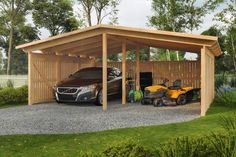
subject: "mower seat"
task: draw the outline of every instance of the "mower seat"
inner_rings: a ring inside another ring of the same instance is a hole
[[[173,86],[168,87],[168,89],[173,90],[178,90],[182,89],[181,86],[181,80],[177,79],[179,80],[177,80],[173,82]]]

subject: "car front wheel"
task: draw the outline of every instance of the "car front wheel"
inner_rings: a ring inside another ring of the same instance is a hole
[[[99,90],[98,95],[97,93],[96,104],[98,106],[102,106],[102,90],[103,89]]]

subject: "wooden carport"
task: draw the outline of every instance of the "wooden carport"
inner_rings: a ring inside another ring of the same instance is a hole
[[[32,42],[17,46],[16,49],[22,49],[28,53],[28,63],[29,69],[28,73],[29,79],[28,78],[29,92],[29,105],[40,102],[46,101],[46,99],[40,99],[37,101],[33,99],[33,95],[38,91],[33,86],[36,76],[34,75],[38,75],[39,80],[49,80],[49,78],[45,78],[49,73],[56,77],[51,81],[56,83],[62,79],[62,75],[68,75],[69,70],[79,64],[76,62],[83,62],[86,64],[95,65],[95,58],[100,57],[102,58],[103,75],[103,110],[107,110],[107,56],[114,53],[118,53],[122,52],[122,104],[126,104],[126,51],[129,50],[135,49],[137,58],[136,63],[136,88],[139,89],[139,74],[140,70],[139,51],[142,48],[152,47],[169,49],[174,50],[199,53],[201,57],[201,73],[200,71],[201,79],[201,115],[204,116],[214,98],[214,78],[215,56],[221,55],[221,51],[217,37],[199,35],[153,30],[140,29],[127,27],[104,25],[95,26],[59,35],[42,40]],[[57,64],[43,67],[43,64],[40,69],[35,66],[33,59],[38,57],[46,60],[46,55],[52,61]],[[66,70],[63,74],[63,68],[65,68],[70,65],[70,69]],[[51,86],[48,82],[44,82],[49,86]],[[42,74],[44,71],[45,75]]]

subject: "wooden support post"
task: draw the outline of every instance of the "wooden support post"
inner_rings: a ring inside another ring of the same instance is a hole
[[[150,57],[151,53],[150,55],[151,51],[151,49],[152,48],[148,47],[148,61],[150,61]]]
[[[205,116],[206,112],[206,98],[207,100],[206,95],[206,49],[204,46],[201,50],[201,116]]]
[[[125,105],[126,103],[126,42],[122,42],[122,105]]]
[[[136,90],[140,90],[140,49],[137,45],[136,52]]]
[[[56,70],[56,81],[57,83],[61,81],[61,56],[57,56]]]
[[[212,84],[213,82],[212,88],[213,86],[212,92],[213,96],[212,100],[214,100],[215,96],[215,57],[213,54],[213,61],[212,65],[213,63],[212,68],[212,74],[213,72],[212,77]]]
[[[102,67],[103,71],[102,69],[103,76],[102,91],[102,97],[103,107],[103,111],[106,111],[107,109],[107,34],[105,33],[103,33],[102,38],[102,61],[103,69]]]
[[[28,105],[32,105],[32,93],[33,95],[32,88],[32,52],[28,52]]]

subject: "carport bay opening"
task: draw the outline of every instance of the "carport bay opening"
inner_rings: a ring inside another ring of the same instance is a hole
[[[149,30],[126,27],[118,26],[99,25],[51,37],[47,39],[37,41],[17,46],[18,49],[23,49],[28,55],[28,69],[29,101],[29,105],[49,101],[54,101],[53,97],[52,86],[67,77],[72,73],[78,70],[86,67],[103,66],[103,81],[102,85],[103,95],[103,110],[107,111],[107,67],[112,66],[119,67],[122,71],[122,105],[126,104],[126,79],[128,75],[135,75],[136,81],[136,88],[139,89],[140,72],[151,71],[153,74],[153,83],[159,83],[161,77],[165,77],[171,80],[182,79],[185,85],[201,88],[201,115],[204,116],[214,98],[214,74],[215,64],[214,66],[215,56],[221,55],[221,50],[219,46],[217,37],[187,34],[154,30]],[[166,62],[140,62],[139,55],[141,48],[148,48],[150,47],[162,48],[188,52],[194,52],[200,54],[200,61],[184,61],[178,62],[174,61]],[[122,53],[122,63],[114,63],[107,62],[107,56],[116,53]],[[126,62],[126,51],[135,49],[137,58],[135,62]],[[102,58],[102,62],[97,64],[96,60],[98,57]],[[132,69],[134,73],[129,73],[128,67]]]

